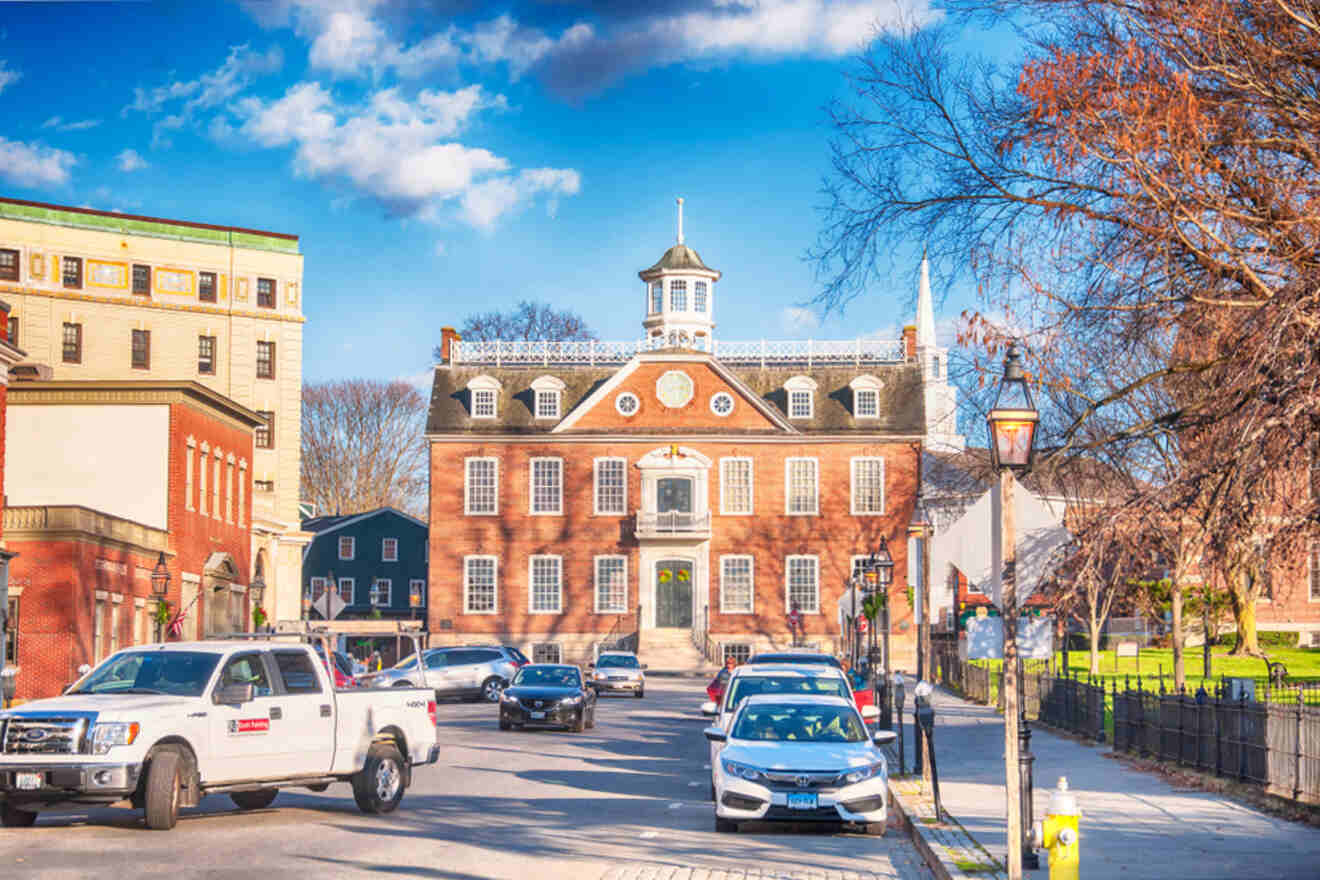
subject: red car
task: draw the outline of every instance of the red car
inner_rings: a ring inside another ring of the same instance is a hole
[[[710,700],[718,704],[722,699],[730,674],[730,670],[726,667],[719,670],[719,671],[706,688],[706,692]]]
[[[327,668],[334,680],[334,688],[339,689],[356,687],[358,683],[353,675],[353,668],[351,659],[345,654],[335,650],[332,654],[334,662],[327,664]],[[324,663],[324,653],[318,647],[317,652],[322,658]]]

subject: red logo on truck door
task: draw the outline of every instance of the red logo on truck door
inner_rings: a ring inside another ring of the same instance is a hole
[[[242,734],[257,734],[269,732],[270,722],[268,718],[259,718],[257,719],[246,719],[230,720],[228,726],[228,731],[231,735]]]

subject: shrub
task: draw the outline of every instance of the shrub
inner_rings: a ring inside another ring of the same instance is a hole
[[[1292,631],[1257,631],[1257,642],[1261,648],[1298,648],[1300,632]],[[1218,647],[1233,647],[1237,641],[1237,636],[1235,631],[1219,635],[1213,644]]]

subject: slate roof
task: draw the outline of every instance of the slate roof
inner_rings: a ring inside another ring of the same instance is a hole
[[[768,368],[750,367],[742,368],[721,364],[776,410],[787,417],[787,397],[783,383],[795,375],[808,375],[818,383],[812,420],[792,420],[793,427],[805,434],[851,433],[923,436],[925,431],[924,399],[919,368],[916,364],[813,367],[803,365]],[[552,420],[538,420],[533,417],[534,398],[530,382],[542,375],[556,376],[565,383],[561,407],[564,417],[622,368],[618,367],[495,367],[483,365],[457,366],[440,365],[435,370],[427,429],[427,434],[548,434],[559,422]],[[877,376],[884,384],[879,393],[879,417],[858,422],[852,416],[853,395],[848,383],[863,373]],[[466,384],[478,375],[490,376],[501,382],[496,419],[473,419],[470,415],[470,395]],[[612,428],[602,434],[654,434],[656,427],[644,425],[634,428]],[[692,428],[691,434],[729,434],[728,428]],[[693,353],[693,361],[700,362],[707,356]],[[778,430],[768,429],[754,433],[777,434]],[[571,431],[575,434],[590,434],[596,431]]]

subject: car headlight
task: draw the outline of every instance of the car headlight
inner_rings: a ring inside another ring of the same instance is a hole
[[[92,733],[92,753],[100,755],[107,754],[112,747],[132,744],[139,734],[140,726],[138,722],[104,722],[95,724]]]
[[[729,760],[726,760],[722,762],[725,773],[736,778],[741,778],[753,781],[763,778],[763,772],[758,768]]]
[[[501,702],[509,703],[513,704],[518,702],[518,698],[515,696],[510,694],[506,691],[501,691],[500,696]]]
[[[583,701],[581,694],[576,696],[561,698],[560,703],[562,705],[576,705]]]
[[[878,762],[864,767],[860,767],[843,774],[843,779],[846,783],[853,784],[861,782],[876,776],[884,775],[886,766],[884,762]]]

